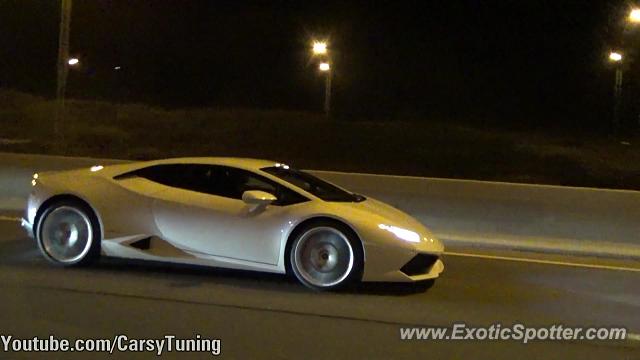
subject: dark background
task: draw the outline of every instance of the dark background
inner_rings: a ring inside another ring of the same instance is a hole
[[[458,120],[500,126],[563,126],[567,128],[600,129],[610,116],[613,71],[605,59],[610,48],[622,43],[620,28],[630,4],[620,1],[568,1],[548,0],[526,1],[254,1],[174,0],[140,1],[118,0],[74,0],[71,28],[71,54],[80,58],[83,66],[70,72],[68,96],[157,104],[165,107],[208,106],[289,109],[322,111],[323,80],[310,56],[310,39],[328,37],[335,64],[334,103],[336,117],[347,119]],[[0,85],[49,96],[54,96],[59,14],[58,0],[0,0]],[[633,96],[628,96],[626,119],[633,117]],[[633,66],[628,65],[629,79],[633,79]]]

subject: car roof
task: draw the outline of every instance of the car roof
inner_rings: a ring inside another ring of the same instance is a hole
[[[231,166],[234,167],[257,171],[261,169],[261,168],[275,166],[277,162],[270,160],[248,158],[230,157],[185,157],[181,158],[174,158],[150,161],[146,163],[149,165],[172,164],[194,164],[217,165]]]
[[[180,158],[174,158],[109,165],[100,169],[98,173],[91,170],[95,175],[108,178],[114,177],[151,166],[162,165],[187,164],[217,165],[234,167],[254,172],[272,180],[311,199],[317,199],[316,196],[293,184],[261,170],[266,167],[272,167],[286,164],[270,160],[234,157],[184,157]]]

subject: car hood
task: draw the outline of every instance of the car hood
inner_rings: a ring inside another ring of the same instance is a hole
[[[375,199],[369,198],[365,201],[354,203],[334,203],[333,208],[335,214],[344,219],[354,227],[366,244],[380,246],[403,247],[417,252],[440,253],[444,251],[444,247],[441,241],[434,236],[432,232],[417,220],[402,211]],[[399,240],[396,231],[406,231],[418,234],[420,240],[416,242]]]
[[[425,237],[433,237],[433,234],[420,222],[404,212],[381,201],[368,197],[365,201],[353,203],[339,203],[340,213],[345,217],[353,220],[358,219],[360,223],[365,222],[375,227],[381,224],[399,227],[416,232]]]

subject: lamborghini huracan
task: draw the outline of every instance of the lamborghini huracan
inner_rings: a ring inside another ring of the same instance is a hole
[[[62,266],[86,265],[103,256],[159,261],[268,272],[292,274],[304,285],[317,290],[336,289],[358,281],[406,282],[434,281],[445,268],[441,259],[443,245],[426,227],[408,215],[384,203],[343,189],[306,172],[273,161],[237,158],[211,158],[172,159],[85,168],[67,171],[33,174],[32,187],[22,225],[36,242],[43,256],[52,263]]]

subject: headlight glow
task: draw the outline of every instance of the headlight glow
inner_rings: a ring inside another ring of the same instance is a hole
[[[381,229],[386,230],[392,233],[400,239],[410,242],[419,243],[420,241],[420,235],[415,232],[405,229],[394,226],[387,225],[383,224],[379,224],[378,227]]]
[[[34,207],[29,207],[28,210],[27,214],[27,218],[28,222],[32,224],[34,223],[37,209]]]
[[[89,169],[93,172],[96,172],[102,170],[104,167],[101,165],[95,165],[97,166],[93,166]]]

